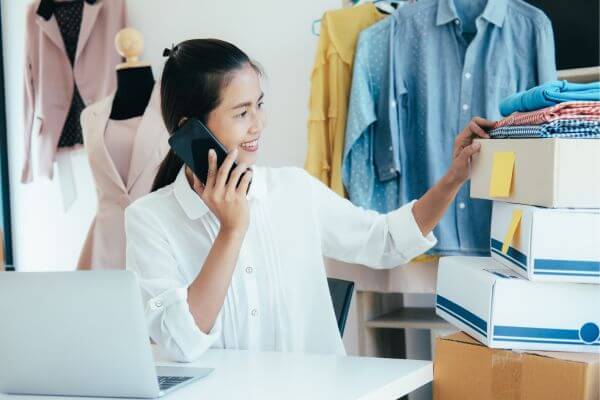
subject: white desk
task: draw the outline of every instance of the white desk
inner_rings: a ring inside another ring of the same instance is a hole
[[[165,400],[234,399],[325,399],[329,400],[342,399],[397,399],[432,381],[433,377],[432,363],[427,361],[297,354],[270,352],[256,352],[232,350],[209,350],[200,361],[189,365],[216,368],[209,376],[195,383],[182,388],[165,397]],[[70,397],[14,396],[0,394],[1,400],[39,400],[47,398],[54,400],[74,400]],[[171,363],[161,363],[161,365],[174,365]]]

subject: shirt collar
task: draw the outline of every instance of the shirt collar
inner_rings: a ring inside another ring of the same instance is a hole
[[[174,194],[180,205],[188,217],[193,220],[201,217],[205,214],[210,211],[207,205],[201,199],[198,195],[190,186],[185,174],[185,167],[182,167],[178,174],[174,183]],[[252,166],[253,173],[252,182],[248,194],[248,201],[258,200],[259,201],[264,199],[267,193],[266,183],[264,174],[265,170],[261,167]]]
[[[508,0],[488,0],[482,15],[482,17],[501,28],[506,14]],[[436,19],[436,25],[439,26],[458,19],[458,14],[456,10],[454,0],[439,0]]]
[[[503,22],[506,14],[508,0],[488,0],[487,4],[482,15],[486,19],[490,22],[498,26],[498,27],[502,27]]]
[[[37,10],[37,14],[43,18],[45,20],[49,20],[53,14],[53,13],[55,9],[55,1],[53,0],[41,0]],[[84,1],[91,5],[95,4],[97,0],[86,0]]]

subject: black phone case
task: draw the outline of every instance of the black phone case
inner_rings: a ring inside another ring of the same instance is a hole
[[[172,149],[193,172],[200,180],[205,185],[208,173],[208,153],[211,148],[215,150],[217,157],[217,167],[219,168],[228,154],[227,150],[201,121],[195,118],[190,118],[179,128],[173,133],[169,139],[169,144]],[[236,168],[237,164],[234,162],[229,174]]]

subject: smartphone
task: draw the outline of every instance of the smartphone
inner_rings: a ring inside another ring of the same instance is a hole
[[[217,168],[220,168],[228,153],[227,149],[224,146],[206,126],[198,118],[190,118],[169,137],[169,145],[173,150],[200,180],[204,184],[206,184],[208,173],[208,153],[211,148],[215,150],[217,158]],[[238,166],[235,160],[229,174]]]

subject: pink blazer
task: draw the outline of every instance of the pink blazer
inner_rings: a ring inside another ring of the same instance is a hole
[[[160,85],[157,81],[148,106],[138,127],[134,142],[127,182],[123,182],[108,151],[104,140],[107,123],[110,115],[114,94],[107,98],[86,108],[81,115],[81,120],[85,146],[97,190],[98,202],[97,213],[91,225],[78,262],[78,269],[125,269],[125,243],[124,210],[133,201],[149,193],[159,166],[169,150],[168,140],[169,136],[161,116],[160,103]]]
[[[105,97],[115,90],[116,84],[114,69],[121,59],[114,47],[114,39],[117,32],[125,26],[126,13],[124,0],[101,0],[92,5],[84,2],[81,28],[73,68],[70,64],[56,19],[53,14],[47,21],[36,13],[41,1],[37,0],[28,6],[26,25],[24,101],[24,132],[25,136],[24,157],[21,180],[24,184],[32,181],[31,160],[31,145],[32,137],[37,137],[39,150],[37,155],[39,174],[53,179],[53,165],[58,143],[72,99],[75,80],[85,105],[90,104]]]

